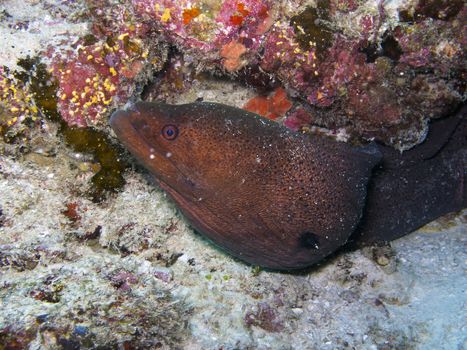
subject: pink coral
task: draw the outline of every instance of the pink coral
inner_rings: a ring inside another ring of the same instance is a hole
[[[264,0],[229,0],[219,3],[208,3],[194,4],[190,1],[184,1],[164,0],[160,1],[150,0],[133,0],[132,5],[136,15],[141,19],[153,21],[155,27],[162,28],[168,39],[183,48],[200,50],[204,53],[214,53],[230,42],[236,42],[247,47],[250,51],[259,49],[261,42],[260,37],[268,30],[274,19],[270,14],[271,2]]]
[[[184,1],[164,0],[133,0],[131,3],[137,17],[141,20],[147,20],[152,22],[153,27],[161,28],[164,32],[164,35],[171,41],[186,48],[196,49],[205,51],[212,51],[215,47],[212,42],[215,38],[215,34],[214,30],[217,29],[215,21],[210,16],[206,16],[205,11],[209,11],[209,6],[201,8],[194,6],[191,1],[183,0]],[[187,14],[191,13],[190,20],[187,22]]]
[[[287,117],[284,121],[284,125],[289,128],[295,131],[299,130],[303,127],[310,124],[312,120],[312,118],[311,114],[304,109],[300,107],[301,108],[298,108],[287,116]]]
[[[127,271],[121,271],[116,273],[112,276],[110,276],[110,281],[112,285],[113,286],[117,289],[126,292],[131,290],[131,285],[137,284],[138,283],[138,279],[134,274]]]
[[[267,97],[263,96],[258,96],[254,97],[247,102],[242,108],[255,113],[256,113],[270,119],[274,120],[285,115],[290,108],[292,107],[292,103],[287,97],[286,91],[282,88],[277,88],[274,93]]]
[[[224,27],[224,33],[217,37],[217,42],[223,43],[233,37],[237,36],[241,38],[251,40],[251,46],[259,47],[259,37],[272,25],[272,19],[270,11],[271,7],[271,2],[264,0],[234,0],[232,1],[224,1],[220,10],[216,17],[216,22]]]
[[[142,41],[138,39],[130,39],[130,33],[123,33],[114,40],[110,38],[104,42],[100,41],[90,46],[78,46],[76,51],[55,57],[52,72],[58,81],[59,85],[58,95],[59,99],[58,107],[62,117],[69,125],[83,126],[99,124],[108,114],[109,108],[116,101],[123,101],[128,98],[132,91],[134,80],[147,63],[148,52],[143,46]]]
[[[232,72],[237,70],[242,67],[241,57],[247,50],[244,45],[236,41],[232,41],[224,45],[221,49],[220,54],[224,59],[223,65],[227,71]]]
[[[260,64],[262,69],[269,72],[273,72],[277,75],[290,86],[302,92],[306,92],[317,80],[318,72],[318,59],[316,55],[316,48],[312,46],[307,50],[302,49],[296,40],[294,31],[292,27],[279,24],[274,26],[265,38],[263,46],[264,50],[263,57]]]

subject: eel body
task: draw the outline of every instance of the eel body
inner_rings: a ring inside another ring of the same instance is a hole
[[[352,245],[361,246],[375,243],[388,242],[412,232],[418,228],[435,219],[450,212],[456,212],[466,207],[467,201],[467,189],[465,185],[467,152],[467,122],[465,118],[467,112],[465,107],[455,115],[448,118],[434,121],[430,126],[430,130],[424,142],[418,146],[401,154],[390,147],[378,146],[383,155],[383,161],[374,171],[369,184],[367,200],[362,220],[350,240]]]
[[[407,163],[398,161],[398,155],[374,143],[364,147],[355,147],[317,135],[313,136],[296,133],[276,123],[244,110],[219,104],[198,102],[184,105],[171,105],[160,103],[139,102],[126,110],[118,111],[111,117],[110,123],[118,138],[127,148],[155,177],[162,188],[168,192],[194,227],[216,244],[233,255],[252,264],[279,270],[303,268],[316,263],[345,244],[352,234],[352,240],[365,244],[393,239],[409,232],[438,216],[465,207],[465,193],[463,189],[464,157],[437,147],[428,155]],[[425,196],[434,196],[420,209],[414,201]],[[414,210],[401,216],[400,211],[410,207]],[[408,225],[402,222],[407,215],[411,216]],[[402,199],[411,203],[397,204]],[[465,150],[461,140],[459,148]],[[445,142],[452,136],[449,132]],[[449,185],[440,186],[443,181]]]

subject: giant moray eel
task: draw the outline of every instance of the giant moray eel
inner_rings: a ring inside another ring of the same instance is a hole
[[[459,131],[455,142],[450,141],[460,124],[465,123],[463,110],[442,128],[441,135],[429,136],[426,144],[401,155],[389,148],[372,143],[364,147],[356,147],[321,136],[296,133],[277,123],[240,109],[215,103],[196,103],[181,105],[139,102],[124,110],[115,112],[109,121],[118,138],[128,149],[155,177],[162,188],[168,192],[194,227],[216,244],[233,255],[249,263],[273,269],[294,269],[306,267],[316,263],[346,243],[350,239],[358,245],[391,240],[408,233],[439,216],[465,207],[464,169],[466,152],[465,133]]]

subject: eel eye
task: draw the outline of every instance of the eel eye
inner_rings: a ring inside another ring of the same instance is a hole
[[[178,128],[174,125],[168,124],[170,125],[165,125],[162,129],[161,133],[164,138],[171,141],[172,140],[176,139],[178,135]]]

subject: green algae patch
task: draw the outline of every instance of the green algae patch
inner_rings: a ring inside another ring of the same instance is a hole
[[[78,152],[84,152],[92,154],[99,163],[101,168],[91,179],[92,187],[89,193],[94,201],[99,201],[103,199],[106,192],[114,192],[121,188],[125,182],[123,177],[123,173],[127,165],[122,159],[121,155],[123,151],[121,148],[111,143],[110,139],[102,132],[91,128],[78,128],[66,126],[60,129],[66,143],[68,145]]]
[[[28,56],[28,57],[18,60],[17,65],[24,69],[24,71],[14,73],[15,77],[29,87],[29,88],[37,105],[45,116],[55,121],[59,120],[59,116],[56,111],[57,105],[56,97],[57,85],[48,72],[45,64],[41,63],[39,58],[37,57],[32,58]]]
[[[329,11],[330,5],[329,0],[319,0],[316,8],[312,7],[308,7],[301,13],[291,18],[291,24],[293,27],[296,35],[296,39],[302,50],[307,51],[314,47],[316,48],[316,54],[321,58],[323,54],[331,45],[333,40],[333,35],[332,31],[327,24],[330,19],[329,16]]]
[[[107,192],[114,192],[122,188],[125,183],[123,173],[127,165],[122,159],[123,149],[113,143],[109,137],[103,132],[92,128],[81,128],[69,126],[61,117],[57,108],[57,91],[58,85],[49,72],[46,65],[40,62],[38,57],[32,58],[28,57],[18,61],[18,65],[24,69],[24,72],[16,72],[14,76],[28,86],[33,96],[37,106],[44,116],[50,120],[59,124],[58,132],[63,138],[65,144],[77,152],[81,152],[91,154],[94,159],[99,163],[100,168],[91,179],[92,186],[88,193],[94,201],[99,201],[103,200]]]

